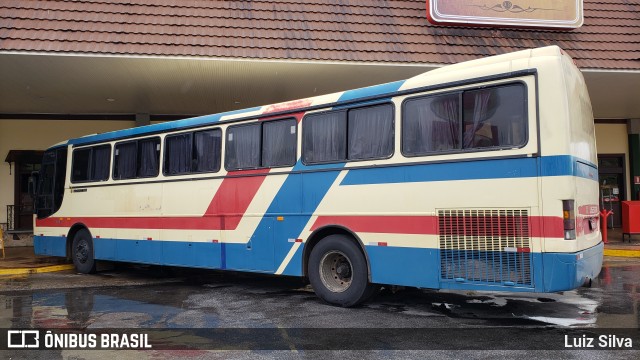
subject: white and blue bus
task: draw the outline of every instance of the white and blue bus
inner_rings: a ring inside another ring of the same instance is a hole
[[[71,258],[80,273],[93,273],[98,260],[265,273],[307,278],[320,298],[332,304],[351,306],[366,300],[381,284],[440,289],[540,292],[554,292],[577,288],[598,275],[603,257],[598,208],[598,186],[594,125],[590,102],[582,75],[568,55],[554,46],[495,56],[444,67],[406,80],[289,102],[82,137],[57,144],[46,151],[37,181],[34,238],[36,253]]]

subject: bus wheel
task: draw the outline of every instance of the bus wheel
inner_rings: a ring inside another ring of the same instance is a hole
[[[93,243],[89,232],[85,229],[81,229],[75,234],[72,245],[72,257],[75,268],[78,272],[86,274],[95,272],[95,263],[93,249]]]
[[[331,235],[320,241],[312,250],[308,264],[308,274],[310,282],[317,296],[331,304],[347,307],[356,305],[366,300],[373,294],[377,286],[368,282],[368,270],[365,257],[358,246],[345,235]]]

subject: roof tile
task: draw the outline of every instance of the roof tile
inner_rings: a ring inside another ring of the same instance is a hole
[[[70,0],[33,1],[5,0],[0,3],[0,51],[35,51],[73,53],[172,56],[223,57],[262,59],[286,59],[305,60],[448,64],[488,55],[553,44],[557,44],[569,52],[583,68],[640,70],[640,0],[584,0],[585,24],[579,29],[568,31],[451,27],[433,26],[425,18],[425,0],[405,0],[391,1],[361,0],[350,4],[340,0],[293,0],[215,1],[189,0],[177,2],[170,0]]]

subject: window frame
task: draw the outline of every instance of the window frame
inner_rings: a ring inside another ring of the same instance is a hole
[[[522,80],[512,80],[502,83],[483,85],[477,85],[458,89],[407,97],[401,102],[400,137],[400,150],[402,155],[408,158],[443,155],[469,153],[487,152],[503,150],[515,150],[524,148],[529,144],[530,138],[530,133],[529,128],[530,124],[529,103],[529,88],[526,82]],[[515,146],[512,145],[484,147],[464,148],[464,105],[463,100],[464,92],[504,87],[511,85],[521,85],[524,90],[523,106],[524,122],[524,138],[522,144]],[[404,148],[405,108],[408,101],[440,96],[449,94],[457,94],[459,99],[459,104],[458,109],[460,117],[459,124],[460,148],[452,150],[438,151],[417,154],[405,153]]]
[[[295,166],[298,160],[298,138],[300,135],[299,123],[295,116],[287,116],[281,118],[255,121],[228,126],[223,134],[225,155],[224,158],[224,167],[227,172],[232,171],[238,171],[262,169],[269,168],[267,169],[276,168],[285,168]],[[263,129],[263,125],[266,123],[281,121],[285,121],[287,120],[291,120],[295,121],[296,130],[295,153],[296,155],[294,160],[291,164],[274,166],[263,166],[263,138],[264,134]],[[239,168],[235,168],[229,167],[228,161],[229,157],[228,144],[228,135],[230,129],[246,126],[253,126],[258,125],[259,129],[259,166],[255,167]]]
[[[111,171],[109,171],[109,174],[106,179],[94,179],[90,178],[86,180],[73,180],[73,171],[75,163],[75,156],[76,151],[84,151],[89,150],[89,165],[87,170],[87,174],[89,178],[93,170],[93,157],[94,149],[100,147],[108,147],[110,152],[109,161],[109,170],[111,170],[113,154],[113,148],[110,142],[106,144],[101,144],[78,148],[74,148],[71,153],[71,170],[69,175],[69,179],[71,184],[78,184],[109,181],[111,178]]]
[[[184,132],[171,133],[167,133],[164,137],[162,153],[162,174],[166,177],[171,177],[189,175],[197,174],[218,173],[222,167],[222,153],[224,138],[224,133],[220,127],[202,129]],[[191,160],[193,160],[195,151],[195,135],[198,133],[209,132],[211,131],[218,131],[220,134],[220,145],[217,156],[219,160],[217,169],[213,171],[194,171],[192,167],[190,171],[178,174],[169,174],[166,169],[167,151],[168,150],[167,143],[167,138],[188,134],[191,142]]]
[[[159,175],[163,160],[162,156],[163,149],[162,138],[159,136],[153,136],[149,137],[122,141],[114,143],[113,147],[112,158],[112,165],[113,163],[111,174],[112,180],[117,181],[122,181],[140,179],[144,179],[157,178]],[[139,141],[157,139],[161,148],[158,152],[158,169],[155,175],[145,176],[138,176],[139,162],[140,153],[139,152]],[[129,178],[118,178],[115,176],[116,152],[116,147],[123,144],[128,144],[131,143],[136,143],[136,176]]]
[[[301,162],[306,166],[310,166],[328,164],[335,164],[351,162],[357,162],[379,160],[386,160],[392,158],[395,154],[396,136],[396,106],[394,102],[389,100],[377,102],[339,109],[334,109],[316,112],[305,114],[302,120],[301,133]],[[349,138],[348,134],[349,124],[349,111],[379,106],[383,106],[384,105],[390,105],[392,117],[391,120],[391,126],[393,133],[391,137],[392,141],[391,148],[392,150],[390,155],[383,157],[356,159],[349,159]],[[305,144],[305,139],[304,135],[305,131],[305,119],[309,116],[331,113],[336,112],[345,112],[345,126],[344,130],[345,136],[345,154],[346,158],[342,161],[334,161],[310,162],[306,161],[304,154]]]

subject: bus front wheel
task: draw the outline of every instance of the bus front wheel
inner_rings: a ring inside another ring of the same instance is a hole
[[[93,243],[89,232],[85,229],[81,229],[74,235],[72,246],[72,257],[75,268],[78,272],[86,274],[95,272],[96,265],[94,260]]]
[[[308,264],[308,272],[309,280],[317,296],[331,304],[346,307],[357,305],[366,300],[374,293],[377,286],[368,282],[368,268],[364,255],[358,246],[345,235],[332,235],[323,239],[312,249]]]

